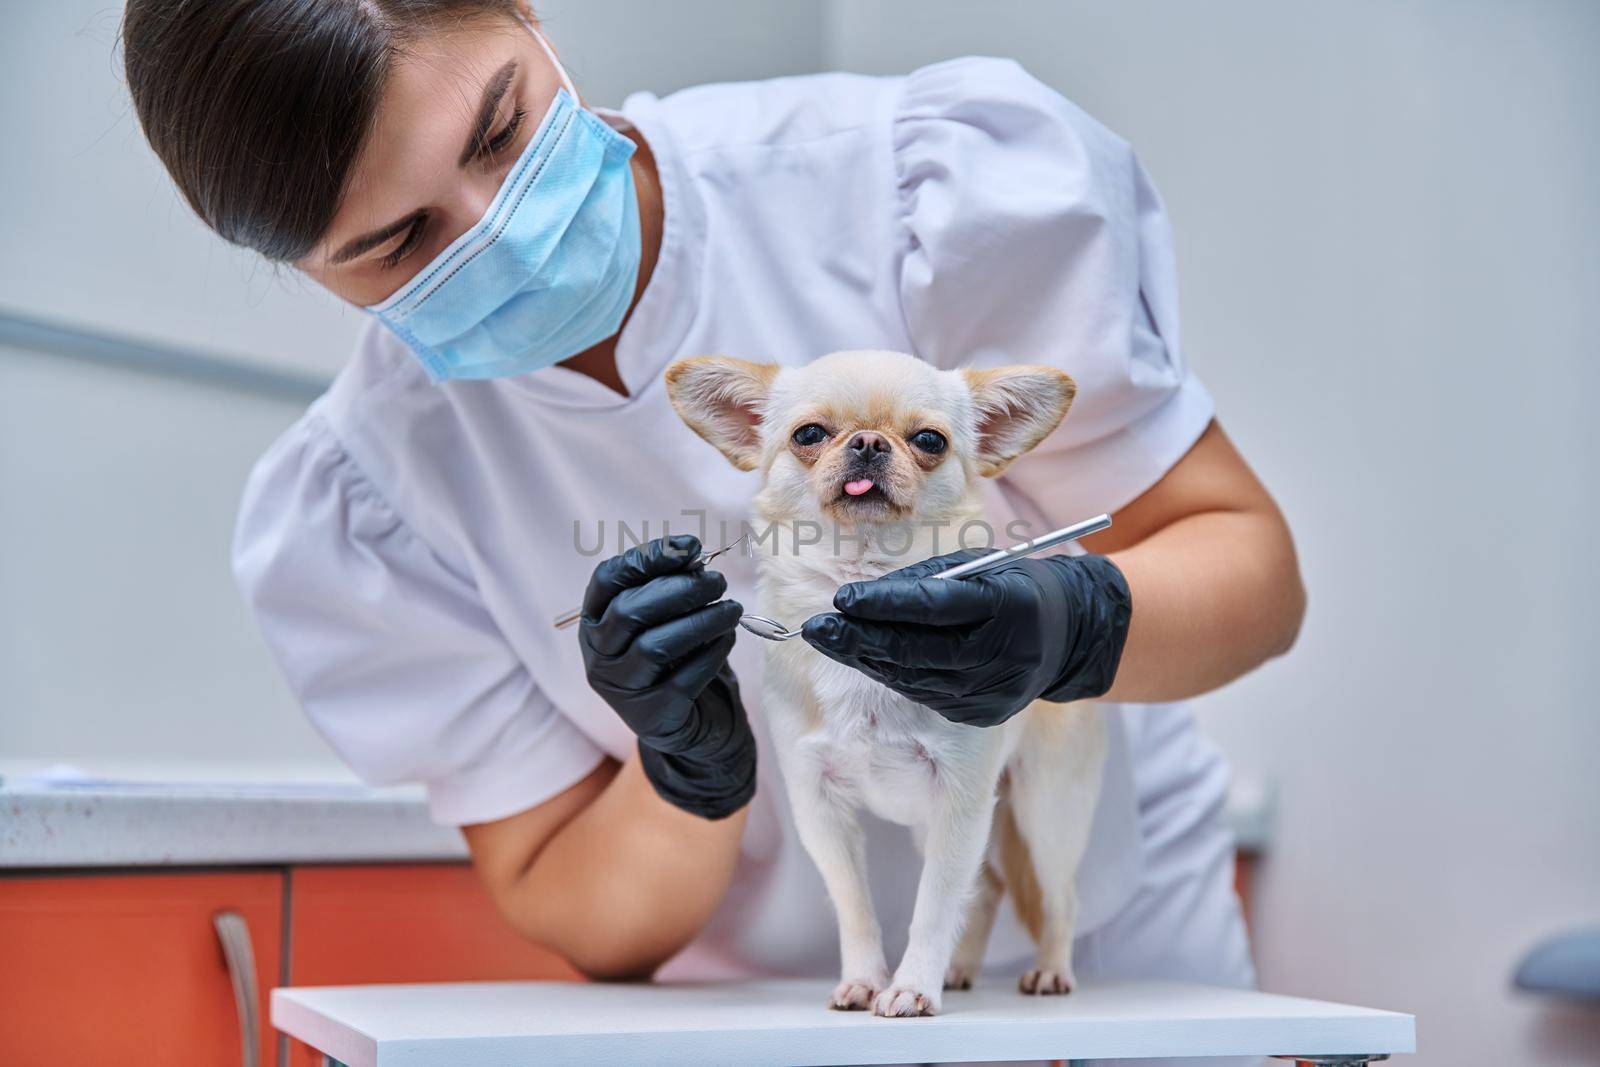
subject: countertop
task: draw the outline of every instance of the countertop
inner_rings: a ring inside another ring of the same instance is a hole
[[[465,860],[467,853],[459,831],[431,823],[421,789],[375,789],[355,784],[116,781],[69,776],[65,779],[11,778],[0,781],[0,868],[124,867]],[[1230,794],[1228,815],[1243,850],[1265,850],[1271,830],[1271,790],[1241,779]]]
[[[155,783],[89,781],[66,784],[0,783],[0,868],[43,867],[163,866],[462,860],[468,855],[459,831],[431,823],[421,790],[383,790],[344,784]]]

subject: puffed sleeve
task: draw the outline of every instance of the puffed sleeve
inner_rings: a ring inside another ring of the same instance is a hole
[[[599,763],[603,752],[545,698],[497,629],[469,581],[449,568],[406,525],[343,449],[331,428],[313,411],[260,460],[247,485],[233,547],[234,574],[292,690],[319,731],[354,771],[371,784],[424,783],[434,819],[461,825],[504,817],[540,803],[577,782]]]
[[[924,68],[905,79],[892,129],[905,243],[900,282],[903,313],[919,355],[943,368],[1041,362],[1061,367],[1078,382],[1077,399],[1059,430],[1006,473],[1005,480],[1062,520],[1120,508],[1157,482],[1191,447],[1214,415],[1210,395],[1186,367],[1179,347],[1176,272],[1171,233],[1156,191],[1129,145],[1010,60],[968,58]]]

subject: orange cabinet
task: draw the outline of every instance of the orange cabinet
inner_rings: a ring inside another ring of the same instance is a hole
[[[276,1063],[276,1035],[267,1024],[267,991],[279,983],[283,874],[275,871],[214,873],[0,876],[0,1061],[8,1064],[130,1064],[151,1065],[235,1064],[240,1060],[240,1025],[228,969],[213,921],[215,913],[232,910],[244,918],[251,933],[259,1001],[261,1064]]]
[[[289,936],[292,985],[572,978],[580,977],[559,955],[526,941],[501,918],[470,866],[450,864],[323,867],[299,867],[290,871],[292,908]]]
[[[445,865],[302,867],[291,870],[290,977],[292,985],[364,984],[368,983],[532,979],[575,979],[581,977],[562,958],[521,938],[500,916],[469,866]],[[297,1067],[322,1063],[309,1047],[296,1043],[291,1061]]]

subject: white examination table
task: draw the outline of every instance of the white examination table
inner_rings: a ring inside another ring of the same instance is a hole
[[[630,985],[551,982],[460,983],[276,989],[270,1010],[274,1026],[347,1067],[574,1064],[802,1065],[1292,1054],[1319,1062],[1353,1067],[1415,1049],[1415,1020],[1411,1015],[1258,992],[1166,983],[1127,983],[1083,988],[1066,997],[1025,997],[998,975],[971,991],[946,993],[941,1016],[896,1020],[825,1010],[830,981],[798,980],[696,985]]]

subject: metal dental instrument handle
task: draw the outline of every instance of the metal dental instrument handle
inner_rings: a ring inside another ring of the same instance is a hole
[[[930,577],[942,579],[958,579],[985,572],[1012,560],[1034,555],[1105,529],[1112,525],[1112,519],[1107,513],[986,555],[937,573]]]
[[[959,579],[982,573],[1000,566],[1012,560],[1034,555],[1110,527],[1113,521],[1109,515],[1104,514],[994,552],[929,576],[940,579]],[[801,630],[792,630],[773,619],[758,615],[744,615],[740,621],[741,627],[758,637],[773,641],[786,641],[800,635]]]
[[[703,552],[697,561],[698,565],[706,565],[721,555],[741,545],[746,539],[748,535],[743,533],[740,537],[719,549],[709,552]],[[582,607],[569,610],[555,617],[552,625],[557,629],[566,629],[578,622],[582,616]]]

